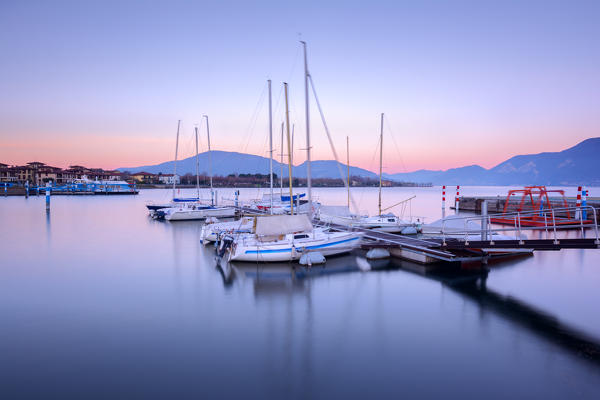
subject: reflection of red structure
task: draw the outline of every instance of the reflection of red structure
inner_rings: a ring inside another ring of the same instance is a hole
[[[569,207],[563,190],[549,190],[544,186],[529,186],[522,189],[510,190],[506,199],[503,212],[503,216],[492,217],[490,222],[499,224],[512,225],[518,223],[516,213],[525,213],[525,215],[519,215],[520,225],[523,226],[540,227],[556,225],[573,225],[581,223],[570,210],[563,210]],[[562,209],[556,212],[561,214],[559,216],[555,214],[553,219],[551,209]],[[549,194],[557,194],[554,198],[550,198]],[[583,224],[592,222],[583,220]]]

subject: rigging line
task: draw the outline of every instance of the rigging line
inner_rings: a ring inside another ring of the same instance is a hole
[[[292,67],[289,73],[288,78],[286,82],[290,82],[297,65],[300,58],[299,56],[301,47],[300,46],[296,46],[296,50],[295,55],[293,59]]]
[[[392,129],[389,120],[389,116],[386,115],[386,117],[384,121],[387,126],[389,132],[396,149],[398,156],[400,159],[402,165],[403,171],[404,173],[408,172],[405,166],[404,161],[400,152],[399,147],[395,139],[395,133]]]
[[[402,166],[404,173],[408,172],[405,166],[404,161],[400,152],[399,147],[395,139],[395,133],[392,129],[391,125],[389,121],[389,115],[386,119],[385,117],[385,122],[386,124],[395,147]],[[416,195],[416,191],[413,187],[412,194]]]
[[[371,160],[369,164],[369,171],[371,171],[374,163],[375,158],[377,155],[377,154],[379,147],[380,136],[378,134],[378,140],[375,148],[374,149],[373,154]],[[365,191],[362,191],[361,190],[358,204],[361,205],[365,194]]]
[[[265,82],[259,98],[257,102],[252,115],[246,131],[245,137],[243,142],[247,143],[243,147],[243,152],[245,153],[253,135],[254,127],[258,118],[258,115],[266,94],[268,84],[269,83]]]
[[[321,118],[324,128],[327,134],[328,139],[337,165],[340,176],[343,181],[347,191],[349,188],[346,177],[343,171],[333,142],[319,101],[311,74],[308,74],[308,79],[309,79],[312,90]],[[354,208],[358,211],[356,203],[352,195],[350,195],[351,202]]]

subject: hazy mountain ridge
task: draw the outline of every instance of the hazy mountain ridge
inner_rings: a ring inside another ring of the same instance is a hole
[[[269,174],[269,159],[258,155],[213,150],[211,154],[213,175],[226,176],[230,174]],[[340,178],[335,160],[316,160],[311,163],[312,178]],[[117,168],[119,170],[134,173],[143,171],[153,173],[173,173],[173,160],[159,164],[136,167]],[[195,174],[196,168],[196,156],[177,161],[177,174],[182,175],[188,173]],[[209,172],[209,152],[204,152],[199,155],[199,170],[201,174]],[[350,166],[350,175],[356,176],[376,178],[378,175],[370,171],[360,168]],[[273,159],[273,172],[278,175],[288,176],[288,164],[281,164]],[[292,167],[292,175],[296,177],[305,178],[307,174],[306,167],[306,162]],[[340,164],[345,175],[347,166]]]
[[[557,152],[546,152],[535,154],[514,156],[490,169],[486,169],[476,165],[440,171],[421,170],[413,172],[387,175],[390,179],[421,182],[428,181],[435,184],[464,185],[534,185],[600,185],[600,138],[589,138],[574,146],[565,150]]]
[[[407,173],[385,174],[385,178],[399,181],[455,185],[524,185],[528,184],[551,185],[600,185],[600,138],[590,138],[568,149],[557,152],[546,152],[535,154],[514,156],[490,169],[486,169],[477,165],[473,165],[445,170],[419,170]],[[226,175],[239,173],[268,174],[269,168],[269,158],[236,152],[213,151],[211,155],[214,175]],[[341,178],[335,160],[318,160],[312,162],[312,177],[317,178]],[[138,172],[142,171],[154,173],[173,173],[173,162],[169,161],[161,164],[118,169],[122,171]],[[177,162],[177,173],[181,175],[188,173],[195,174],[196,157],[190,157]],[[364,177],[377,178],[376,173],[357,167],[350,167],[351,175]],[[209,156],[207,151],[199,155],[200,173],[209,173]],[[292,168],[293,176],[306,178],[306,162]],[[273,170],[278,176],[283,170],[283,176],[287,178],[288,172],[287,164],[282,165],[274,159]],[[345,175],[347,166],[339,163]]]

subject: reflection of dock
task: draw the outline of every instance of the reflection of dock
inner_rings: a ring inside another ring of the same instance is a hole
[[[482,311],[489,311],[525,328],[536,335],[596,365],[600,365],[600,340],[589,335],[561,321],[556,317],[542,310],[536,308],[512,296],[505,296],[487,288],[486,283],[488,274],[486,269],[482,271],[448,270],[432,270],[426,267],[399,261],[393,263],[399,268],[442,283],[448,288],[464,297],[469,299],[476,303]]]

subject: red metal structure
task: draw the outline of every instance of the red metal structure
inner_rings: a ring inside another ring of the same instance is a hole
[[[592,221],[581,221],[574,216],[568,208],[568,204],[563,190],[549,190],[544,186],[528,186],[523,189],[510,190],[505,201],[503,213],[501,216],[496,216],[491,218],[492,223],[507,225],[515,225],[516,221],[520,226],[541,227],[552,225],[567,225],[586,224]],[[555,214],[554,209],[558,209]],[[550,197],[553,193],[554,197]]]

